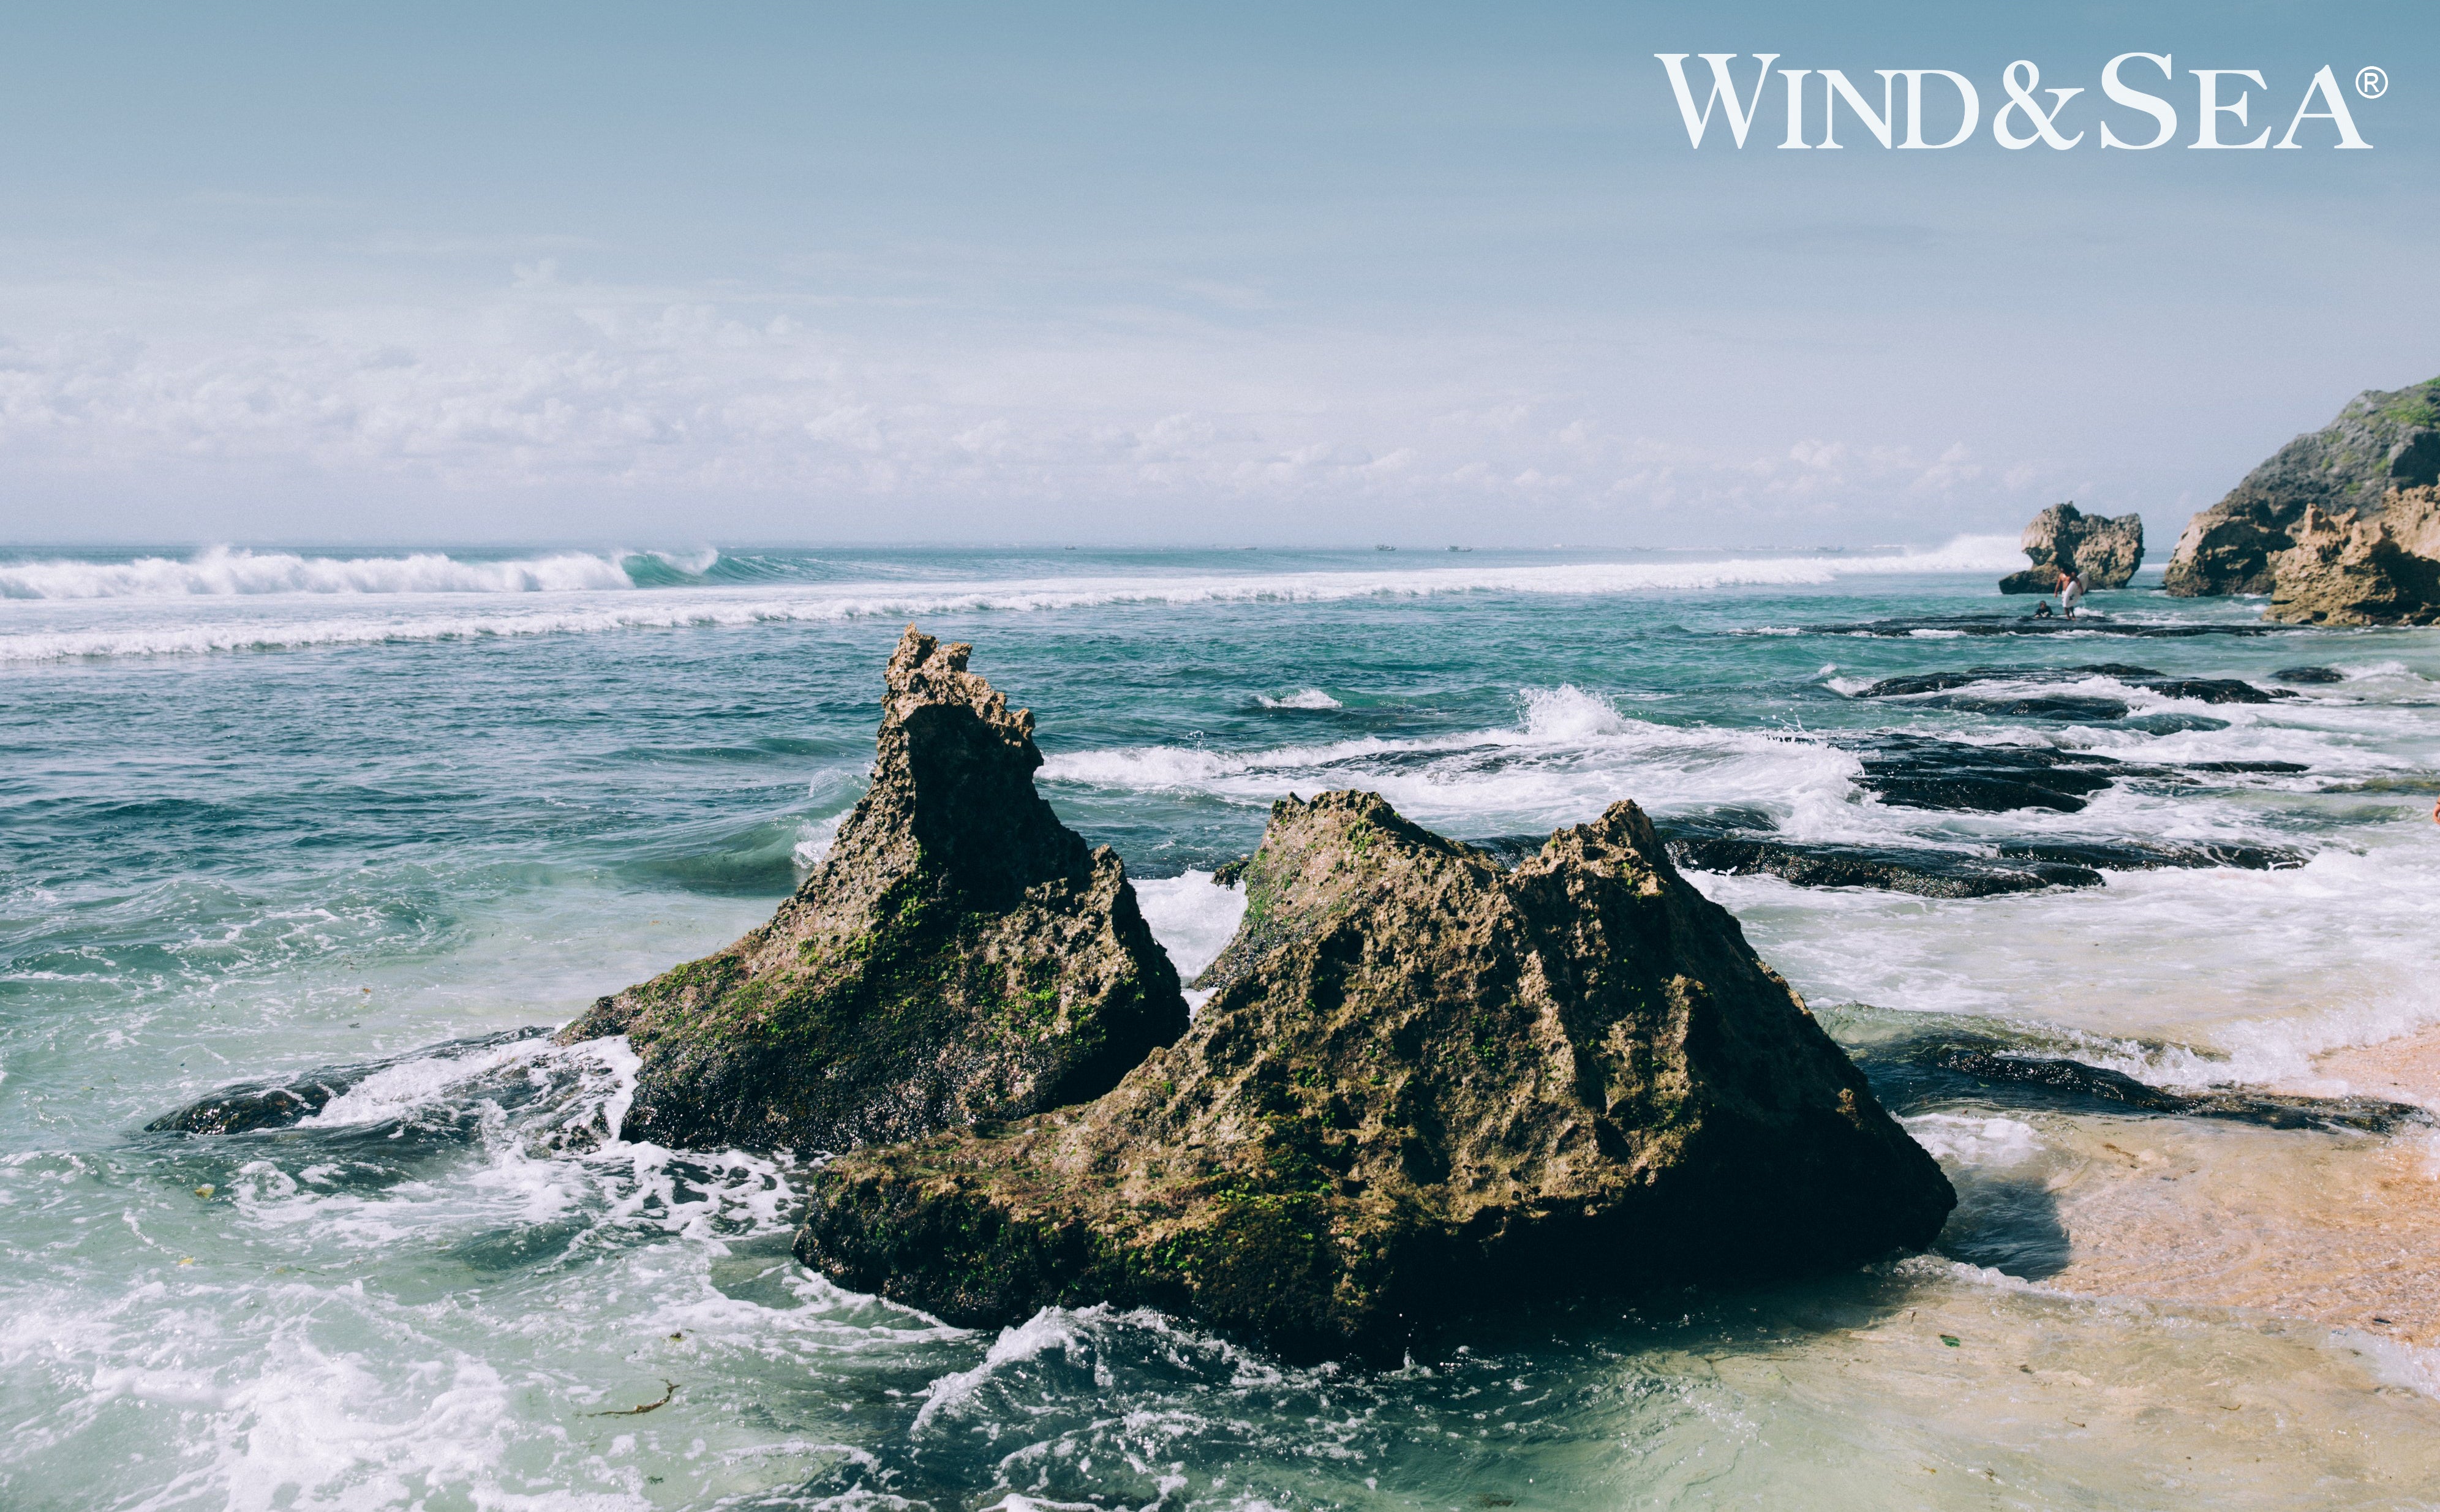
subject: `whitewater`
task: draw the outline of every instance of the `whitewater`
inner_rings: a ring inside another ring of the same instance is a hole
[[[956,553],[915,554],[876,573],[870,561],[777,553],[567,552],[495,557],[427,551],[353,558],[209,548],[188,556],[0,560],[0,596],[26,607],[0,636],[0,662],[296,648],[320,645],[811,621],[989,611],[1027,612],[1114,605],[1331,601],[1471,593],[1601,594],[1830,583],[1845,576],[1947,569],[2004,569],[2016,553],[2006,537],[1964,537],[1933,550],[1805,554],[1645,553],[1642,560],[1550,562],[1520,556],[1502,565],[1360,569],[1306,566],[1313,553],[1271,553],[1290,560],[1268,571],[1225,570],[1170,553],[1142,553],[1171,570],[1005,574],[1014,562],[993,560],[990,577],[960,573],[970,562]]]
[[[2388,1094],[2410,1049],[2440,1045],[2429,901],[2440,887],[2440,631],[2270,628],[2256,601],[2170,601],[2148,572],[2079,626],[2001,634],[2027,604],[1995,594],[2014,542],[1976,536],[1920,550],[1686,552],[544,549],[45,551],[0,560],[0,1504],[14,1507],[622,1509],[741,1507],[2431,1506],[2440,1456],[2440,1134],[2168,1118],[1991,1089],[1923,1092],[1890,1052],[1925,1029],[2001,1035],[2166,1089]],[[1854,1053],[1958,1185],[1963,1204],[1934,1252],[1805,1283],[1499,1308],[1397,1371],[1294,1367],[1157,1312],[1052,1308],[1007,1331],[972,1332],[828,1284],[788,1255],[815,1151],[674,1151],[622,1137],[636,1059],[619,1041],[560,1049],[535,1032],[760,924],[817,857],[865,786],[885,656],[906,620],[975,645],[974,666],[1038,719],[1044,792],[1068,824],[1122,855],[1156,934],[1189,977],[1221,950],[1244,905],[1212,873],[1251,849],[1275,799],[1360,786],[1450,837],[1513,845],[1632,797],[1667,826],[1730,825],[1794,845],[1988,860],[2024,847],[2219,847],[2277,864],[2102,868],[2094,885],[1963,898],[1692,872]],[[1881,783],[1922,752],[2110,764],[2072,804],[1993,809],[1910,806]],[[347,1085],[295,1127],[212,1140],[145,1129],[215,1087],[341,1067]],[[1888,678],[1982,668],[1971,688],[1890,694]],[[2264,691],[2259,702],[2208,701],[2203,678]]]

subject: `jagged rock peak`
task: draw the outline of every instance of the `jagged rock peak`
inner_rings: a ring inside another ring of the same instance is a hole
[[[2275,575],[2270,558],[2289,549],[2308,505],[2327,516],[2351,512],[2368,519],[2383,512],[2391,490],[2412,490],[2440,481],[2440,377],[2394,391],[2367,390],[2349,403],[2327,427],[2298,436],[2252,471],[2217,503],[2193,516],[2181,534],[2162,580],[2168,592],[2184,596],[2271,592]]]
[[[1151,1305],[1192,1314],[1294,1355],[1393,1357],[1430,1320],[1511,1290],[1612,1289],[1665,1279],[1780,1274],[1837,1266],[1930,1241],[1955,1198],[1934,1161],[1896,1125],[1787,984],[1753,955],[1732,917],[1678,878],[1643,814],[1629,802],[1554,837],[1515,869],[1411,825],[1374,794],[1344,792],[1280,803],[1245,875],[1248,907],[1239,934],[1203,980],[1215,989],[1183,1040],[1149,1058],[1098,1102],[841,1158],[815,1177],[798,1254],[844,1285],[906,1301],[965,1324],[1011,1323],[1048,1305]]]
[[[909,624],[888,661],[871,785],[839,833],[827,866],[843,884],[852,877],[869,883],[912,867],[920,851],[942,883],[978,899],[1005,901],[1052,877],[1081,878],[1090,868],[1088,850],[1033,788],[1033,775],[1044,762],[1034,742],[1032,711],[1010,708],[1003,694],[967,668],[971,645],[939,641]]]
[[[838,1150],[992,1118],[1017,1117],[1099,1095],[1152,1050],[1185,1032],[1187,1017],[1175,969],[1146,926],[1118,856],[1087,847],[1035,792],[1032,718],[967,669],[968,646],[942,644],[909,625],[888,666],[872,781],[822,861],[767,923],[722,951],[602,999],[559,1036],[566,1041],[624,1033],[642,1059],[626,1137],[673,1144]]]
[[[2051,593],[2058,591],[2060,571],[2085,575],[2089,588],[2120,588],[2128,585],[2144,556],[2142,516],[2132,513],[2113,518],[2084,513],[2071,501],[2045,508],[2026,528],[2019,544],[2032,565],[2000,580],[2002,593]]]

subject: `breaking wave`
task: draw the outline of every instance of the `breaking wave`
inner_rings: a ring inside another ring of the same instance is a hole
[[[151,556],[114,562],[59,559],[0,563],[0,599],[65,605],[101,602],[152,606],[139,619],[42,623],[0,633],[0,662],[12,662],[792,621],[825,621],[986,611],[1038,612],[1099,606],[1300,603],[1481,593],[1586,596],[1821,585],[1856,575],[1987,570],[2011,565],[2018,554],[2008,538],[1974,536],[1930,551],[1682,562],[1533,564],[1401,570],[1304,570],[1249,574],[1175,571],[1122,575],[921,581],[838,580],[835,567],[804,556],[584,552],[485,560],[432,552],[345,558],[213,548],[183,560]],[[495,601],[481,607],[368,610],[362,601],[382,596],[459,596]],[[1279,701],[1282,707],[1324,708],[1309,690]]]
[[[439,552],[345,558],[212,547],[183,560],[153,555],[115,562],[58,559],[0,564],[0,597],[26,600],[72,600],[246,596],[288,594],[518,593],[627,588],[635,584],[617,556],[574,552],[496,561],[464,560]]]

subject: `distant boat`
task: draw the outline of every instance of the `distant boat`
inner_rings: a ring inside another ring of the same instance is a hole
[[[1446,549],[1451,552],[1466,552],[1471,551],[1471,548],[1454,545],[1446,547]]]
[[[1376,544],[1374,548],[1375,551],[1381,551],[1386,552],[1394,551],[1398,549],[1391,545],[1380,544]]]

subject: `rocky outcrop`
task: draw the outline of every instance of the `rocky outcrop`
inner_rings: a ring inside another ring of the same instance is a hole
[[[604,999],[560,1035],[564,1041],[624,1033],[642,1060],[625,1137],[673,1144],[836,1150],[921,1135],[980,1119],[1016,1117],[1101,1095],[1150,1052],[1183,1034],[1188,1021],[1175,969],[1148,929],[1116,855],[1087,847],[1035,792],[1032,718],[966,669],[969,646],[942,645],[910,625],[888,663],[873,780],[821,864],[767,924],[726,949]]]
[[[2119,588],[2126,585],[2142,564],[2144,553],[2142,519],[2137,513],[2112,517],[2084,514],[2071,502],[2054,505],[2041,512],[2026,529],[2019,544],[2033,565],[2000,580],[2000,592],[2010,594],[2058,592],[2061,572],[2085,575],[2089,588]]]
[[[1292,1355],[1395,1357],[1420,1322],[1504,1295],[1812,1271],[1929,1243],[1955,1200],[1937,1166],[1879,1107],[1859,1072],[1746,942],[1734,919],[1678,878],[1643,814],[1628,802],[1554,837],[1514,870],[1405,821],[1375,795],[1345,792],[1280,802],[1245,874],[1246,922],[1199,983],[1215,989],[1188,1034],[1091,1105],[841,1157],[814,1176],[798,1255],[841,1284],[905,1301],[963,1324],[1010,1323],[1044,1305],[1106,1301],[1184,1311]]]
[[[2367,518],[2380,514],[2388,493],[2440,482],[2440,377],[2397,391],[2366,391],[2348,405],[2329,426],[2297,438],[2252,472],[2221,501],[2191,517],[2163,576],[2166,591],[2180,596],[2271,592],[2275,585],[2271,558],[2288,549],[2308,506],[2328,516],[2352,512]]]
[[[2440,622],[2440,489],[2425,487],[2387,495],[2380,513],[2327,515],[2309,506],[2297,526],[2292,547],[2271,558],[2272,584],[2269,618],[2286,622],[2335,625],[2366,624],[2426,624]]]

